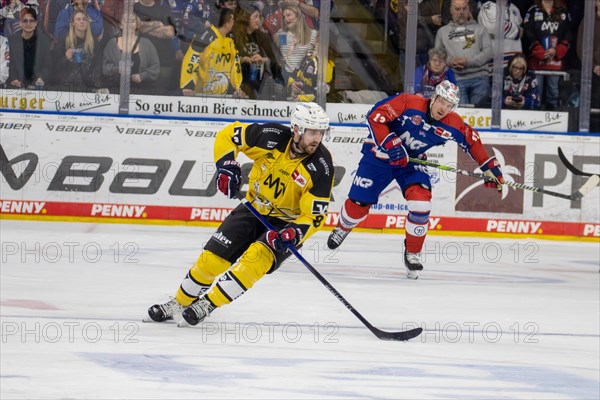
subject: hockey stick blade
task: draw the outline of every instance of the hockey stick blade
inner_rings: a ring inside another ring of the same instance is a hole
[[[586,195],[597,186],[600,181],[600,176],[598,175],[591,175],[583,186],[577,191],[571,195],[571,199],[574,200],[579,200]]]
[[[558,147],[558,154],[561,161],[569,171],[575,175],[582,176],[586,176],[590,177],[596,175],[594,174],[585,172],[577,168],[569,161],[560,147]]]
[[[571,195],[572,200],[579,200],[587,194],[597,186],[600,181],[600,176],[597,174],[588,173],[581,170],[576,167],[569,161],[564,153],[560,147],[558,147],[558,154],[561,161],[569,171],[575,175],[580,176],[585,176],[589,177],[585,184],[577,191]]]
[[[411,330],[396,332],[386,332],[372,326],[371,325],[370,329],[375,335],[378,338],[382,340],[397,341],[407,341],[416,337],[420,335],[423,329],[419,327]]]
[[[399,341],[407,341],[420,335],[423,328],[417,328],[405,331],[393,332],[389,332],[383,331],[375,327],[360,314],[309,262],[298,252],[296,248],[288,244],[287,248],[325,287],[351,312],[378,338],[382,340]],[[269,230],[276,230],[265,218],[262,214],[260,214],[248,200],[244,198],[239,198],[243,205]]]

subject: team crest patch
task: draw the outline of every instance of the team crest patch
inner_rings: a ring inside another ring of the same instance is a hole
[[[452,138],[452,134],[448,131],[446,130],[441,127],[436,127],[434,131],[435,134],[445,139],[450,139]]]
[[[422,117],[418,115],[415,115],[411,117],[411,122],[415,125],[420,125],[422,121]]]
[[[467,49],[472,47],[476,42],[476,38],[475,35],[469,35],[465,36],[466,41],[464,46],[463,49]]]
[[[291,176],[292,176],[293,181],[301,187],[305,187],[307,183],[307,182],[306,178],[301,175],[298,171],[299,170],[294,170],[294,171]]]

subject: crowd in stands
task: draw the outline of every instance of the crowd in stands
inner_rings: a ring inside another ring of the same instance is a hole
[[[164,95],[225,95],[242,98],[309,101],[315,99],[318,76],[319,0],[136,0],[131,16],[125,12],[123,0],[0,0],[0,85],[7,88],[27,88],[94,92],[100,90],[118,93],[121,83],[121,73],[126,71],[130,77],[132,93]],[[565,85],[563,72],[581,68],[583,1],[545,0],[508,0],[502,18],[504,66],[503,107],[513,109],[558,109],[562,106],[577,104],[578,98],[565,99],[561,89]],[[444,79],[455,81],[461,90],[461,104],[490,107],[491,69],[496,43],[495,37],[498,12],[496,1],[452,0],[419,0],[416,51],[415,92],[428,98],[437,83]],[[406,58],[406,23],[408,15],[408,0],[368,0],[373,13],[389,15],[388,35],[401,60]],[[592,107],[600,108],[600,0],[596,0],[596,20],[593,75],[594,92]],[[123,63],[123,53],[131,57]]]
[[[507,0],[502,19],[504,67],[503,107],[513,109],[539,109],[554,110],[564,106],[577,106],[579,94],[573,94],[570,86],[563,91],[565,72],[580,70],[581,56],[577,56],[576,38],[582,27],[584,0]],[[431,85],[449,75],[454,78],[461,91],[461,104],[470,104],[481,107],[489,107],[491,103],[491,78],[495,46],[496,22],[498,18],[498,8],[495,0],[420,0],[418,12],[415,88],[416,92],[425,96],[431,96]],[[391,1],[389,33],[387,34],[397,47],[401,61],[405,56],[407,0]],[[593,79],[597,86],[600,79],[600,66],[595,59]],[[600,108],[600,101],[593,99],[592,108]],[[596,44],[600,43],[600,36],[597,31],[594,38]],[[432,64],[432,47],[437,50]],[[600,6],[600,1],[596,1],[596,11]]]
[[[135,0],[132,13],[125,12],[124,0],[0,0],[0,42],[3,58],[0,85],[7,88],[40,89],[74,91],[119,93],[122,72],[129,74],[132,93],[163,95],[224,95],[242,98],[313,101],[316,92],[318,64],[317,60],[319,0]]]

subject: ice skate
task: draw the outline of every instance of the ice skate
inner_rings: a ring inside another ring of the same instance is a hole
[[[148,309],[148,317],[144,318],[143,322],[162,322],[173,319],[175,314],[179,314],[183,311],[183,307],[179,304],[175,298],[171,298],[169,301],[163,304],[156,304],[152,306]]]
[[[338,248],[351,231],[351,228],[347,229],[342,227],[343,226],[338,225],[330,234],[327,241],[327,245],[331,250]]]
[[[203,298],[199,298],[182,312],[182,316],[185,322],[190,325],[194,326],[203,321],[215,308],[207,299]],[[179,326],[181,327],[186,325],[180,322]]]
[[[419,275],[419,271],[423,270],[423,266],[421,262],[420,253],[411,253],[407,251],[406,246],[406,242],[405,244],[404,259],[405,265],[407,269],[407,278],[412,279],[418,279]]]

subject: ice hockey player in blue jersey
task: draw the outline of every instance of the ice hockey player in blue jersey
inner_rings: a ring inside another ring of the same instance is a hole
[[[418,279],[418,271],[423,269],[420,256],[427,232],[432,199],[430,177],[422,166],[408,161],[409,157],[422,159],[429,148],[445,144],[449,140],[453,140],[476,161],[487,178],[484,186],[502,189],[501,185],[505,183],[499,162],[488,155],[477,132],[467,124],[454,112],[460,100],[459,87],[446,80],[438,84],[431,99],[409,94],[397,94],[379,102],[367,113],[368,138],[364,143],[361,151],[363,155],[360,161],[348,196],[340,212],[338,224],[328,237],[328,247],[332,249],[338,248],[352,229],[367,217],[371,205],[376,204],[382,191],[394,180],[398,183],[408,204],[409,211],[405,227],[404,258],[408,278]]]

